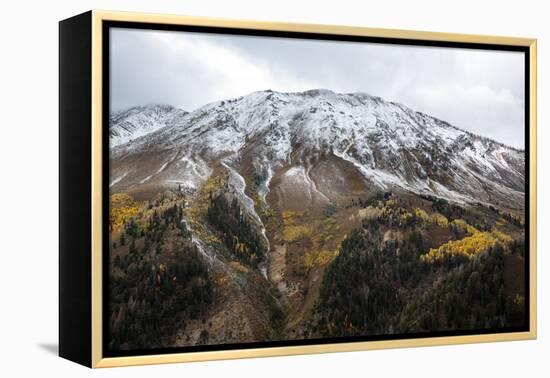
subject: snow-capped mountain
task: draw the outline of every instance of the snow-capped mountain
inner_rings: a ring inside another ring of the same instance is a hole
[[[187,112],[169,105],[162,105],[152,104],[154,105],[138,106],[112,113],[110,117],[110,139],[111,147],[126,143],[134,139],[150,133],[168,125],[172,125],[177,122],[180,117],[184,116]]]
[[[307,182],[310,197],[331,200],[331,193],[348,188],[344,172],[352,171],[364,181],[366,187],[376,190],[393,189],[438,196],[460,203],[480,202],[522,208],[524,199],[525,158],[524,152],[459,129],[443,121],[393,102],[363,93],[341,94],[321,89],[297,93],[281,93],[268,90],[233,99],[214,102],[189,113],[168,106],[138,107],[111,116],[111,187],[115,190],[137,190],[146,185],[173,186],[177,183],[195,189],[220,165],[232,168],[256,183],[261,199],[274,189],[275,178],[282,175],[297,175],[302,183]]]

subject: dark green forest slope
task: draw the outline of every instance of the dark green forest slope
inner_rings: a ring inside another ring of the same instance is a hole
[[[311,335],[336,337],[341,336],[386,334],[415,332],[496,328],[523,326],[525,321],[523,282],[523,271],[512,273],[515,268],[523,266],[524,237],[516,225],[518,219],[504,216],[491,208],[464,209],[439,200],[432,200],[428,211],[412,206],[409,202],[388,194],[367,201],[357,201],[357,206],[378,208],[377,215],[365,220],[342,243],[338,255],[326,270],[316,308],[316,316],[311,323]],[[505,234],[504,229],[513,231]]]

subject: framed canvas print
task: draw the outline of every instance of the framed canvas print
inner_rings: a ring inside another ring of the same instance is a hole
[[[174,16],[92,11],[60,22],[60,356],[91,367],[97,367],[478,342],[533,339],[536,335],[536,42],[532,39],[373,29],[358,27],[274,23]]]

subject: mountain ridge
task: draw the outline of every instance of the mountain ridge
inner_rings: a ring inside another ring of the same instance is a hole
[[[185,184],[184,180],[177,180],[184,170],[201,168],[199,176],[203,176],[211,162],[221,160],[238,165],[243,151],[248,150],[251,155],[250,163],[256,175],[262,177],[267,191],[271,175],[279,169],[302,159],[318,159],[319,155],[330,153],[352,164],[368,182],[382,189],[395,187],[423,194],[431,194],[462,203],[477,201],[495,203],[493,196],[503,203],[510,195],[519,207],[524,193],[524,152],[504,144],[461,129],[437,118],[396,103],[365,93],[341,94],[325,89],[316,89],[303,92],[282,93],[270,90],[254,92],[245,96],[210,103],[189,113],[179,114],[168,123],[132,140],[114,145],[112,156],[115,160],[145,154],[173,152],[141,179],[130,182],[132,175],[128,174],[117,183],[137,186],[146,177],[164,172],[165,182]],[[169,161],[178,162],[169,172],[161,167]],[[199,185],[195,176],[192,187]],[[484,196],[478,197],[478,192],[486,192]]]
[[[111,113],[109,120],[109,125],[110,145],[113,147],[130,142],[132,140],[148,134],[171,124],[181,117],[188,113],[188,112],[170,105],[162,104],[147,104],[119,110]]]

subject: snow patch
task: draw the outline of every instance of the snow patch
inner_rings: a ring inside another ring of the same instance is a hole
[[[109,183],[109,187],[111,187],[115,185],[119,182],[125,177],[128,175],[128,172],[125,172],[124,174],[112,180],[110,184]]]
[[[240,203],[244,205],[246,211],[257,223],[260,228],[260,231],[266,243],[266,260],[270,250],[270,242],[266,234],[266,229],[261,219],[257,213],[255,209],[254,202],[245,192],[246,188],[246,181],[235,169],[230,166],[224,161],[220,162],[229,172],[229,185],[234,188],[238,197],[239,197]],[[262,265],[261,270],[262,274],[267,280],[267,270]]]
[[[168,160],[170,161],[167,161],[154,173],[141,180],[139,183],[142,184],[148,181],[153,177],[157,175],[163,171],[166,167],[172,160]]]

